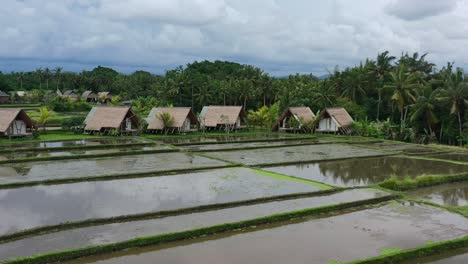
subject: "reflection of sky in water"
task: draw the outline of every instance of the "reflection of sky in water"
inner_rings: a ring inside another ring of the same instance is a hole
[[[114,139],[93,139],[71,140],[58,141],[46,142],[41,142],[19,143],[0,145],[3,147],[26,148],[50,148],[65,147],[71,146],[94,145],[117,144],[123,144],[130,143],[141,142],[141,140],[136,138],[129,138],[125,139],[119,138]]]
[[[333,144],[325,144],[323,145],[312,145],[288,147],[280,147],[272,149],[257,149],[245,150],[225,151],[221,151],[206,153],[210,156],[218,157],[235,162],[241,162],[248,165],[277,163],[286,162],[298,162],[310,160],[322,160],[344,158],[357,157],[388,154],[377,150],[361,148],[347,145]]]
[[[151,211],[170,210],[207,204],[220,203],[297,192],[316,191],[317,187],[293,181],[275,179],[257,174],[249,169],[239,168],[208,171],[197,173],[124,180],[97,182],[89,182],[61,185],[29,187],[11,190],[0,190],[0,232],[4,233],[19,229],[41,225],[94,218],[140,213]]]
[[[327,161],[297,165],[274,167],[265,168],[270,171],[326,183],[331,185],[340,186],[362,186],[380,182],[395,175],[402,179],[407,176],[412,177],[424,174],[450,174],[468,171],[468,166],[451,164],[443,162],[431,161],[399,157],[375,157],[377,158],[354,159],[335,161]]]
[[[208,166],[219,166],[227,164],[221,161],[196,156],[192,156],[181,153],[159,153],[153,154],[121,156],[102,158],[59,161],[35,162],[0,165],[0,183],[34,180],[74,177],[80,177],[144,172],[151,171],[159,171],[175,169],[203,167]]]

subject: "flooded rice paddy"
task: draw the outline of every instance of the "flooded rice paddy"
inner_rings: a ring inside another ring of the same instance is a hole
[[[277,146],[278,147],[291,145],[298,144],[313,144],[317,142],[317,140],[312,139],[308,140],[293,140],[285,141],[263,142],[258,142],[240,143],[218,144],[194,145],[189,145],[180,147],[185,150],[192,151],[199,151],[231,149],[253,148],[258,147],[258,148],[265,147],[273,147]]]
[[[359,146],[370,148],[374,148],[389,151],[402,152],[405,154],[424,154],[428,153],[437,152],[437,150],[431,148],[413,144],[409,144],[393,142],[379,142],[377,143],[372,143],[360,144]]]
[[[430,187],[423,188],[408,192],[408,197],[415,199],[423,200],[446,206],[468,206],[468,182],[458,182],[456,183],[446,184]]]
[[[336,159],[358,157],[373,156],[384,155],[388,153],[372,149],[366,149],[349,145],[335,144],[322,144],[320,145],[312,145],[288,147],[280,147],[272,149],[258,149],[246,150],[224,151],[213,152],[207,153],[208,156],[219,157],[226,160],[247,165],[257,165],[292,162],[310,161]]]
[[[293,165],[263,168],[264,170],[311,180],[320,182],[335,186],[345,187],[356,186],[363,186],[377,183],[390,178],[395,175],[400,179],[407,177],[414,177],[425,174],[451,174],[464,172],[468,172],[468,166],[453,164],[441,161],[437,161],[418,159],[414,159],[407,157],[389,156],[387,157],[380,157],[342,160],[336,161],[326,161]]]
[[[299,220],[282,225],[275,224],[270,227],[260,227],[255,231],[235,232],[202,239],[173,243],[163,246],[150,247],[77,260],[69,263],[150,263],[156,260],[161,263],[266,263],[328,263],[332,261],[350,261],[379,255],[382,250],[392,248],[407,249],[425,245],[429,241],[447,240],[464,236],[468,233],[468,221],[462,216],[436,208],[420,205],[398,204],[394,202],[384,206],[320,219]]]
[[[204,143],[227,142],[231,142],[249,140],[256,140],[275,139],[290,138],[296,136],[305,136],[301,135],[288,134],[284,133],[282,134],[274,133],[269,134],[246,134],[244,135],[240,134],[218,135],[214,136],[214,135],[199,136],[193,137],[190,136],[186,137],[165,137],[155,138],[156,140],[171,144],[178,144],[199,143]]]
[[[294,193],[317,191],[321,188],[311,185],[285,179],[279,179],[261,175],[250,169],[244,168],[229,168],[200,172],[147,178],[131,179],[96,182],[87,182],[47,186],[38,186],[13,189],[0,190],[0,234],[8,233],[23,229],[66,222],[97,218],[105,218],[133,214],[185,208],[203,205],[224,203]]]
[[[0,149],[14,148],[18,149],[25,148],[39,148],[37,149],[46,148],[60,148],[64,147],[85,146],[112,145],[119,144],[123,144],[140,143],[145,141],[138,138],[117,138],[113,139],[89,139],[73,140],[55,141],[33,142],[22,143],[2,144],[0,145]]]
[[[176,153],[162,153],[96,158],[91,158],[75,160],[50,161],[38,162],[29,162],[0,165],[0,184],[16,182],[22,182],[83,177],[139,173],[163,171],[179,169],[186,169],[227,165],[227,163],[217,160],[175,152]]]
[[[381,191],[369,189],[356,189],[320,196],[268,202],[260,204],[256,204],[189,214],[168,217],[156,219],[145,220],[103,225],[63,231],[24,239],[4,244],[0,244],[0,255],[5,259],[21,256],[27,256],[35,254],[72,248],[79,248],[94,245],[99,245],[116,242],[125,241],[135,237],[147,236],[193,229],[231,222],[236,222],[275,214],[316,207],[379,197],[387,195],[387,193]],[[165,260],[160,263],[168,263]]]
[[[141,146],[119,147],[114,148],[92,149],[77,149],[73,150],[53,151],[30,151],[20,152],[0,153],[0,161],[5,160],[10,160],[32,158],[39,158],[52,157],[67,156],[88,155],[99,154],[103,154],[123,152],[140,151],[152,151],[172,149],[169,145],[159,144],[150,146]]]
[[[468,164],[468,153],[445,153],[443,154],[439,154],[426,156],[432,158],[448,160],[462,162],[467,162]]]

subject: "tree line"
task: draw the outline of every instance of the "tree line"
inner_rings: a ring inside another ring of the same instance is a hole
[[[468,144],[467,121],[468,81],[462,69],[454,67],[454,63],[449,63],[440,69],[426,59],[426,55],[404,53],[399,56],[393,56],[388,52],[382,52],[375,58],[370,58],[353,67],[341,69],[337,67],[329,72],[327,77],[319,78],[311,74],[295,74],[282,78],[272,77],[257,67],[224,61],[207,61],[195,62],[166,71],[164,75],[157,75],[144,71],[137,71],[131,74],[122,74],[110,68],[100,66],[90,71],[68,72],[59,67],[54,69],[40,69],[30,72],[13,72],[0,74],[0,89],[6,92],[18,90],[32,91],[51,91],[72,89],[79,93],[89,89],[95,92],[108,91],[125,99],[133,99],[141,108],[146,101],[159,105],[192,106],[197,113],[205,105],[241,105],[247,110],[255,110],[278,103],[280,111],[289,106],[308,106],[315,112],[327,107],[338,106],[346,108],[357,122],[359,130],[381,130],[386,126],[394,127],[391,138],[409,141],[437,141],[448,144]]]

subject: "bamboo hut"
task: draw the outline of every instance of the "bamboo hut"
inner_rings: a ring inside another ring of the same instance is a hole
[[[354,120],[344,108],[338,107],[333,108],[327,108],[322,111],[319,116],[317,125],[316,130],[317,133],[323,133],[346,134],[351,134],[351,127]]]
[[[79,97],[77,93],[76,93],[72,90],[65,90],[67,91],[63,92],[62,98],[67,99],[68,99],[74,102],[78,101]]]
[[[193,132],[197,130],[198,120],[193,112],[191,107],[158,107],[152,109],[146,120],[148,124],[147,131],[151,133],[182,133]],[[170,120],[164,120],[163,113],[167,113]]]
[[[246,123],[246,114],[241,106],[204,106],[200,114],[200,124],[203,129],[210,130],[223,130],[228,132],[231,131],[241,130],[246,128],[245,121]]]
[[[0,90],[0,104],[4,104],[8,102],[9,100],[9,98],[10,96],[4,92]]]
[[[110,92],[98,92],[97,96],[97,100],[102,103],[106,103],[111,102],[112,98],[112,96]]]
[[[273,131],[299,132],[306,132],[312,130],[308,125],[315,120],[315,115],[309,107],[288,107],[281,116],[278,121],[274,126]]]
[[[81,96],[82,100],[83,100],[89,103],[93,103],[97,102],[98,97],[97,96],[94,92],[90,91],[85,91]]]
[[[34,126],[32,121],[29,117],[24,110],[15,108],[0,108],[0,136],[15,137],[23,137],[32,135],[32,131]]]
[[[130,107],[124,106],[101,106],[99,107],[93,107],[86,118],[84,122],[84,129],[85,133],[104,135],[125,134],[130,135],[138,133],[137,127],[139,126],[139,120],[133,112]]]

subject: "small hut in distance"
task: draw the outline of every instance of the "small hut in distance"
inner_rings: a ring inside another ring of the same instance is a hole
[[[62,98],[72,100],[70,101],[74,102],[78,101],[79,97],[77,93],[72,90],[65,90],[67,91],[63,92]]]
[[[191,107],[158,107],[152,109],[146,120],[148,124],[147,131],[150,133],[182,133],[193,132],[197,131],[198,120],[193,112]]]
[[[86,118],[84,122],[84,129],[85,133],[104,135],[124,134],[131,135],[135,134],[138,132],[137,128],[140,123],[138,118],[133,112],[130,107],[126,106],[100,106],[98,107],[93,107]]]
[[[341,107],[335,107],[333,108],[327,108],[321,111],[320,116],[319,114],[316,130],[317,133],[324,133],[345,134],[351,134],[352,130],[351,129],[352,124],[354,121],[353,119],[345,109]]]
[[[285,111],[281,116],[278,121],[273,127],[273,131],[299,132],[308,132],[312,129],[307,125],[315,120],[315,115],[309,107],[288,107]]]
[[[0,90],[0,104],[4,104],[8,102],[10,97],[9,95],[4,92]]]
[[[101,103],[108,103],[112,101],[112,96],[110,92],[98,92],[97,95],[97,100]]]
[[[246,114],[242,107],[243,106],[204,106],[200,114],[200,125],[203,129],[210,130],[216,130],[233,131],[245,129],[248,127],[245,125],[246,119]]]
[[[81,97],[82,99],[83,100],[89,103],[96,103],[98,98],[96,94],[94,92],[90,91],[87,91],[83,92],[83,93]]]
[[[25,111],[21,109],[13,108],[0,108],[0,136],[15,137],[24,137],[32,135],[32,131],[34,127],[32,121]]]

